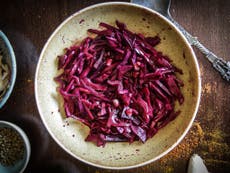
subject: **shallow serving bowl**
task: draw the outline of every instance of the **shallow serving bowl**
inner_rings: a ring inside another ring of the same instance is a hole
[[[199,69],[195,55],[192,49],[182,34],[165,18],[159,14],[151,10],[144,7],[128,3],[112,2],[92,6],[82,10],[72,15],[61,24],[53,33],[46,43],[42,51],[37,67],[35,81],[35,90],[37,106],[44,124],[48,131],[54,139],[63,149],[74,157],[88,164],[103,168],[118,169],[125,169],[132,168],[144,165],[154,161],[162,157],[175,147],[182,139],[188,131],[191,126],[197,112],[199,103],[201,86]],[[54,82],[54,77],[57,76],[57,56],[63,54],[64,49],[87,36],[87,29],[92,28],[98,28],[99,22],[105,22],[114,25],[116,20],[126,23],[129,30],[151,36],[159,35],[162,41],[156,48],[171,58],[176,66],[182,69],[184,74],[178,77],[184,81],[185,85],[182,89],[185,99],[183,106],[176,105],[176,109],[182,112],[177,118],[162,129],[153,137],[144,144],[140,142],[135,142],[131,144],[123,142],[119,143],[107,143],[105,147],[98,147],[94,144],[90,142],[85,142],[89,129],[82,124],[73,120],[65,119],[64,109],[60,106],[62,102],[61,98],[56,90],[58,84]]]
[[[9,98],[11,94],[15,83],[16,77],[16,61],[14,51],[6,35],[0,30],[0,53],[3,57],[3,62],[8,64],[10,71],[10,79],[7,90],[6,91],[2,97],[0,99],[0,109],[1,109]]]
[[[29,161],[31,152],[31,148],[29,140],[25,132],[18,126],[17,125],[7,121],[0,121],[0,128],[1,128],[5,127],[10,128],[16,131],[21,137],[23,141],[25,150],[23,156],[23,158],[15,163],[14,165],[10,166],[4,166],[0,164],[0,172],[3,173],[23,173],[25,169],[26,168]]]

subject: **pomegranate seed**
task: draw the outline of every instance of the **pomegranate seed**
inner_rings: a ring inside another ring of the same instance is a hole
[[[140,67],[136,64],[138,63],[134,64],[134,70],[139,71],[140,69]]]
[[[141,62],[137,61],[136,64],[138,66],[142,65],[141,64]]]
[[[106,65],[109,66],[112,64],[112,59],[110,58],[106,60]]]
[[[128,108],[130,109],[128,109],[124,112],[129,116],[133,115],[132,114],[132,109]]]
[[[117,99],[113,99],[113,103],[114,107],[118,107],[119,105],[119,100]]]

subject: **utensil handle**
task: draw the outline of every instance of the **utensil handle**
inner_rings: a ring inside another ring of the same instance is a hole
[[[229,82],[230,82],[230,61],[226,61],[223,59],[217,56],[203,45],[203,44],[200,43],[196,37],[194,37],[190,34],[180,25],[170,16],[165,16],[182,32],[187,39],[190,44],[193,45],[201,51],[205,56],[212,64],[213,67],[220,73],[223,78]]]
[[[223,59],[217,56],[212,52],[206,48],[203,44],[200,43],[196,37],[194,37],[189,33],[180,25],[172,18],[168,10],[167,14],[166,12],[158,11],[160,13],[170,20],[183,34],[187,39],[190,44],[198,48],[212,64],[215,69],[220,73],[223,78],[229,82],[230,82],[230,61],[226,61]],[[131,3],[139,4],[154,10],[155,9],[155,5],[153,0],[131,0]],[[170,1],[169,2],[170,4]]]

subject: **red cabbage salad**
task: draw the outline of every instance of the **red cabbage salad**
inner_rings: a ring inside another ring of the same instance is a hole
[[[59,85],[57,90],[63,98],[66,117],[70,117],[79,121],[88,126],[90,130],[88,135],[85,140],[93,142],[98,146],[105,146],[106,142],[117,142],[126,141],[130,143],[137,141],[145,142],[176,117],[181,111],[175,111],[175,102],[178,101],[180,105],[184,102],[184,98],[180,88],[184,85],[182,81],[177,78],[176,74],[183,74],[181,70],[173,65],[169,57],[154,48],[156,45],[160,44],[161,40],[159,36],[147,37],[139,33],[135,33],[129,30],[125,24],[116,20],[116,27],[103,22],[99,24],[101,30],[93,29],[87,31],[95,36],[93,37],[87,37],[78,44],[72,46],[66,49],[64,54],[58,57],[58,70],[61,70],[61,74],[54,79]]]

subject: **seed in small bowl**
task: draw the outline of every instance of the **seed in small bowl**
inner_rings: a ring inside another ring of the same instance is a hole
[[[0,154],[0,164],[3,166],[12,166],[18,162],[18,161],[23,159],[24,154],[25,150],[24,142],[22,138],[18,133],[18,132],[11,128],[7,127],[0,127],[0,149],[1,147]]]

